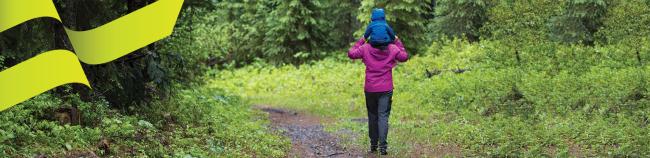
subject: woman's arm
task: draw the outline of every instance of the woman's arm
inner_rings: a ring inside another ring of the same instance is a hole
[[[396,60],[400,62],[404,62],[408,60],[408,54],[405,49],[400,39],[397,37],[394,43],[394,47],[392,47],[391,52],[397,52],[395,57],[395,61]]]
[[[365,39],[363,38],[362,38],[357,41],[353,47],[349,49],[348,53],[348,57],[351,59],[359,59],[363,57],[363,52],[361,48],[361,46],[365,43]]]

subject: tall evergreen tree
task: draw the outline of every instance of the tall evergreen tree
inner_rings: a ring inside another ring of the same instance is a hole
[[[334,41],[327,38],[328,33],[334,26],[334,24],[321,17],[328,16],[324,13],[325,5],[319,0],[292,0],[288,1],[275,1],[277,6],[269,13],[270,15],[264,20],[268,27],[264,30],[263,45],[268,60],[275,62],[289,62],[300,63],[310,59],[318,58],[324,56],[326,51],[334,47]]]
[[[568,1],[563,15],[552,18],[549,25],[551,28],[551,39],[565,43],[574,43],[581,42],[588,45],[593,45],[594,39],[594,35],[603,24],[602,20],[607,11],[608,1],[604,0],[572,0]]]
[[[465,0],[461,1],[457,0],[438,0],[435,10],[435,14],[436,18],[433,27],[433,31],[437,34],[441,34],[450,37],[459,37],[463,36],[472,42],[474,41],[478,41],[480,36],[479,30],[487,20],[487,10],[494,4],[489,0]]]
[[[222,42],[228,53],[227,58],[239,61],[244,64],[257,59],[263,59],[277,64],[284,63],[302,63],[306,61],[325,57],[326,53],[346,47],[353,38],[352,32],[358,29],[358,24],[355,19],[359,1],[345,1],[341,0],[331,1],[306,1],[302,0],[282,1],[243,1],[227,0],[218,3],[217,8],[218,19],[225,22],[218,25],[224,37]]]
[[[348,44],[358,39],[354,34],[361,26],[360,22],[356,19],[361,2],[360,0],[332,0],[328,1],[325,1],[326,9],[324,13],[324,17],[328,22],[333,23],[333,27],[328,29],[329,34],[327,36],[330,40],[334,41],[335,47],[334,49],[338,48],[341,49],[347,49]]]
[[[239,64],[243,64],[251,62],[255,58],[264,56],[264,50],[262,44],[264,43],[263,38],[266,33],[266,26],[265,21],[275,4],[275,3],[268,1],[252,1],[226,0],[218,3],[216,13],[219,19],[222,23],[218,24],[217,26],[220,31],[220,36],[222,36],[221,46],[226,52],[226,59],[230,60],[234,60]]]

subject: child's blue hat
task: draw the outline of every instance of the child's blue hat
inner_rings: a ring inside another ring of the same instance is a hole
[[[384,9],[380,8],[377,8],[373,9],[371,16],[371,20],[373,21],[378,20],[385,20],[385,13]]]

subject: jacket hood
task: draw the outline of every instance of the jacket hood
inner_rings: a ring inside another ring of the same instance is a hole
[[[382,49],[371,47],[373,46],[368,45],[369,49],[371,49],[370,53],[371,57],[377,60],[383,60],[387,58],[390,54],[390,50],[389,52],[387,45],[386,47],[387,48],[382,50]]]
[[[384,9],[378,8],[374,8],[376,9],[373,9],[371,16],[371,20],[373,21],[380,20],[385,20],[385,13]]]

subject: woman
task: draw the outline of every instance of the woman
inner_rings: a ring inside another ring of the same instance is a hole
[[[370,153],[375,153],[379,149],[380,154],[387,155],[387,145],[388,121],[391,107],[393,90],[392,69],[396,66],[397,61],[404,62],[408,60],[408,55],[404,48],[400,39],[397,36],[395,42],[384,47],[373,48],[370,44],[366,43],[365,38],[361,38],[348,52],[349,59],[361,59],[366,66],[366,75],[364,89],[365,93],[368,118],[369,135],[371,143]]]

